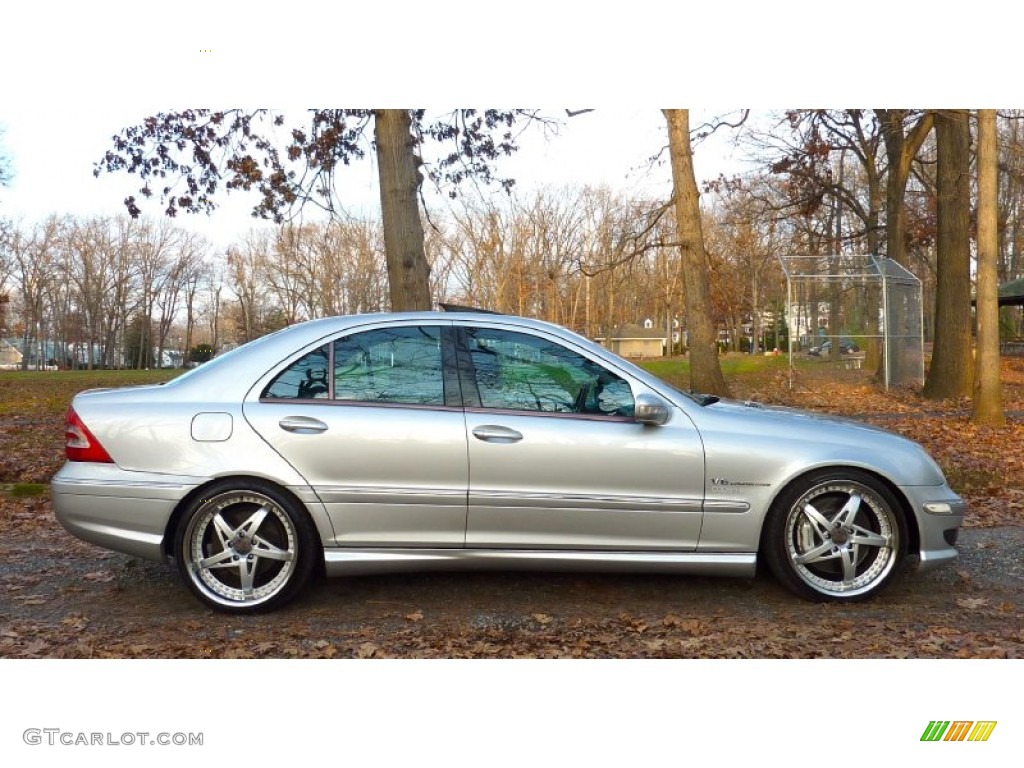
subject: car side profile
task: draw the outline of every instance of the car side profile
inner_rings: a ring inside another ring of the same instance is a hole
[[[207,606],[234,613],[271,610],[295,598],[317,572],[336,575],[446,568],[655,571],[750,576],[761,559],[786,588],[811,600],[848,601],[870,597],[886,587],[909,561],[924,570],[951,562],[965,507],[926,452],[910,440],[858,422],[684,393],[572,331],[531,319],[471,312],[424,312],[334,317],[301,323],[241,346],[163,385],[83,392],[73,399],[66,421],[67,461],[51,483],[56,516],[70,533],[106,548],[146,559],[174,562],[191,591]]]
[[[840,354],[845,355],[855,354],[860,351],[859,346],[849,339],[840,339],[838,346]],[[807,353],[814,356],[830,356],[832,348],[832,341],[826,341],[820,346],[811,347]]]

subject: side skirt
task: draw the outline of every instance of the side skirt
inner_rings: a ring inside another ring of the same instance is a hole
[[[410,572],[433,570],[511,570],[625,572],[679,573],[695,575],[753,577],[756,569],[756,553],[698,553],[581,551],[434,549],[348,549],[333,548],[325,550],[325,569],[328,576]]]

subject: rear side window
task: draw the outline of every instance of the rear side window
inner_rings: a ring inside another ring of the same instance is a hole
[[[290,365],[273,380],[262,394],[263,398],[312,399],[327,399],[329,395],[328,373],[329,367],[329,348],[327,344],[309,353]]]
[[[440,328],[434,327],[400,327],[367,331],[340,338],[334,342],[333,357],[333,396],[335,400],[345,401],[418,405],[445,405]]]

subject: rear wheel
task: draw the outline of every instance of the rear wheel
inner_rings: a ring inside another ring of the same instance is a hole
[[[799,480],[780,495],[766,519],[762,550],[769,567],[780,582],[796,594],[817,601],[852,601],[872,597],[886,587],[899,572],[907,547],[906,525],[901,506],[890,489],[874,476],[857,469],[819,471]]]
[[[183,517],[175,538],[175,552],[179,570],[191,590],[206,604],[216,609],[233,613],[248,613],[278,608],[294,598],[310,579],[318,551],[312,527],[305,512],[298,503],[270,484],[256,480],[236,481],[214,484],[194,501]]]

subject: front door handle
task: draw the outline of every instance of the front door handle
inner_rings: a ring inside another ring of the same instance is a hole
[[[328,429],[328,425],[320,420],[314,418],[302,416],[289,416],[279,420],[279,426],[286,431],[302,434],[314,434],[323,432]]]
[[[486,442],[507,443],[519,442],[524,437],[520,432],[506,427],[495,425],[483,425],[477,427],[472,430],[473,435],[478,439]]]

